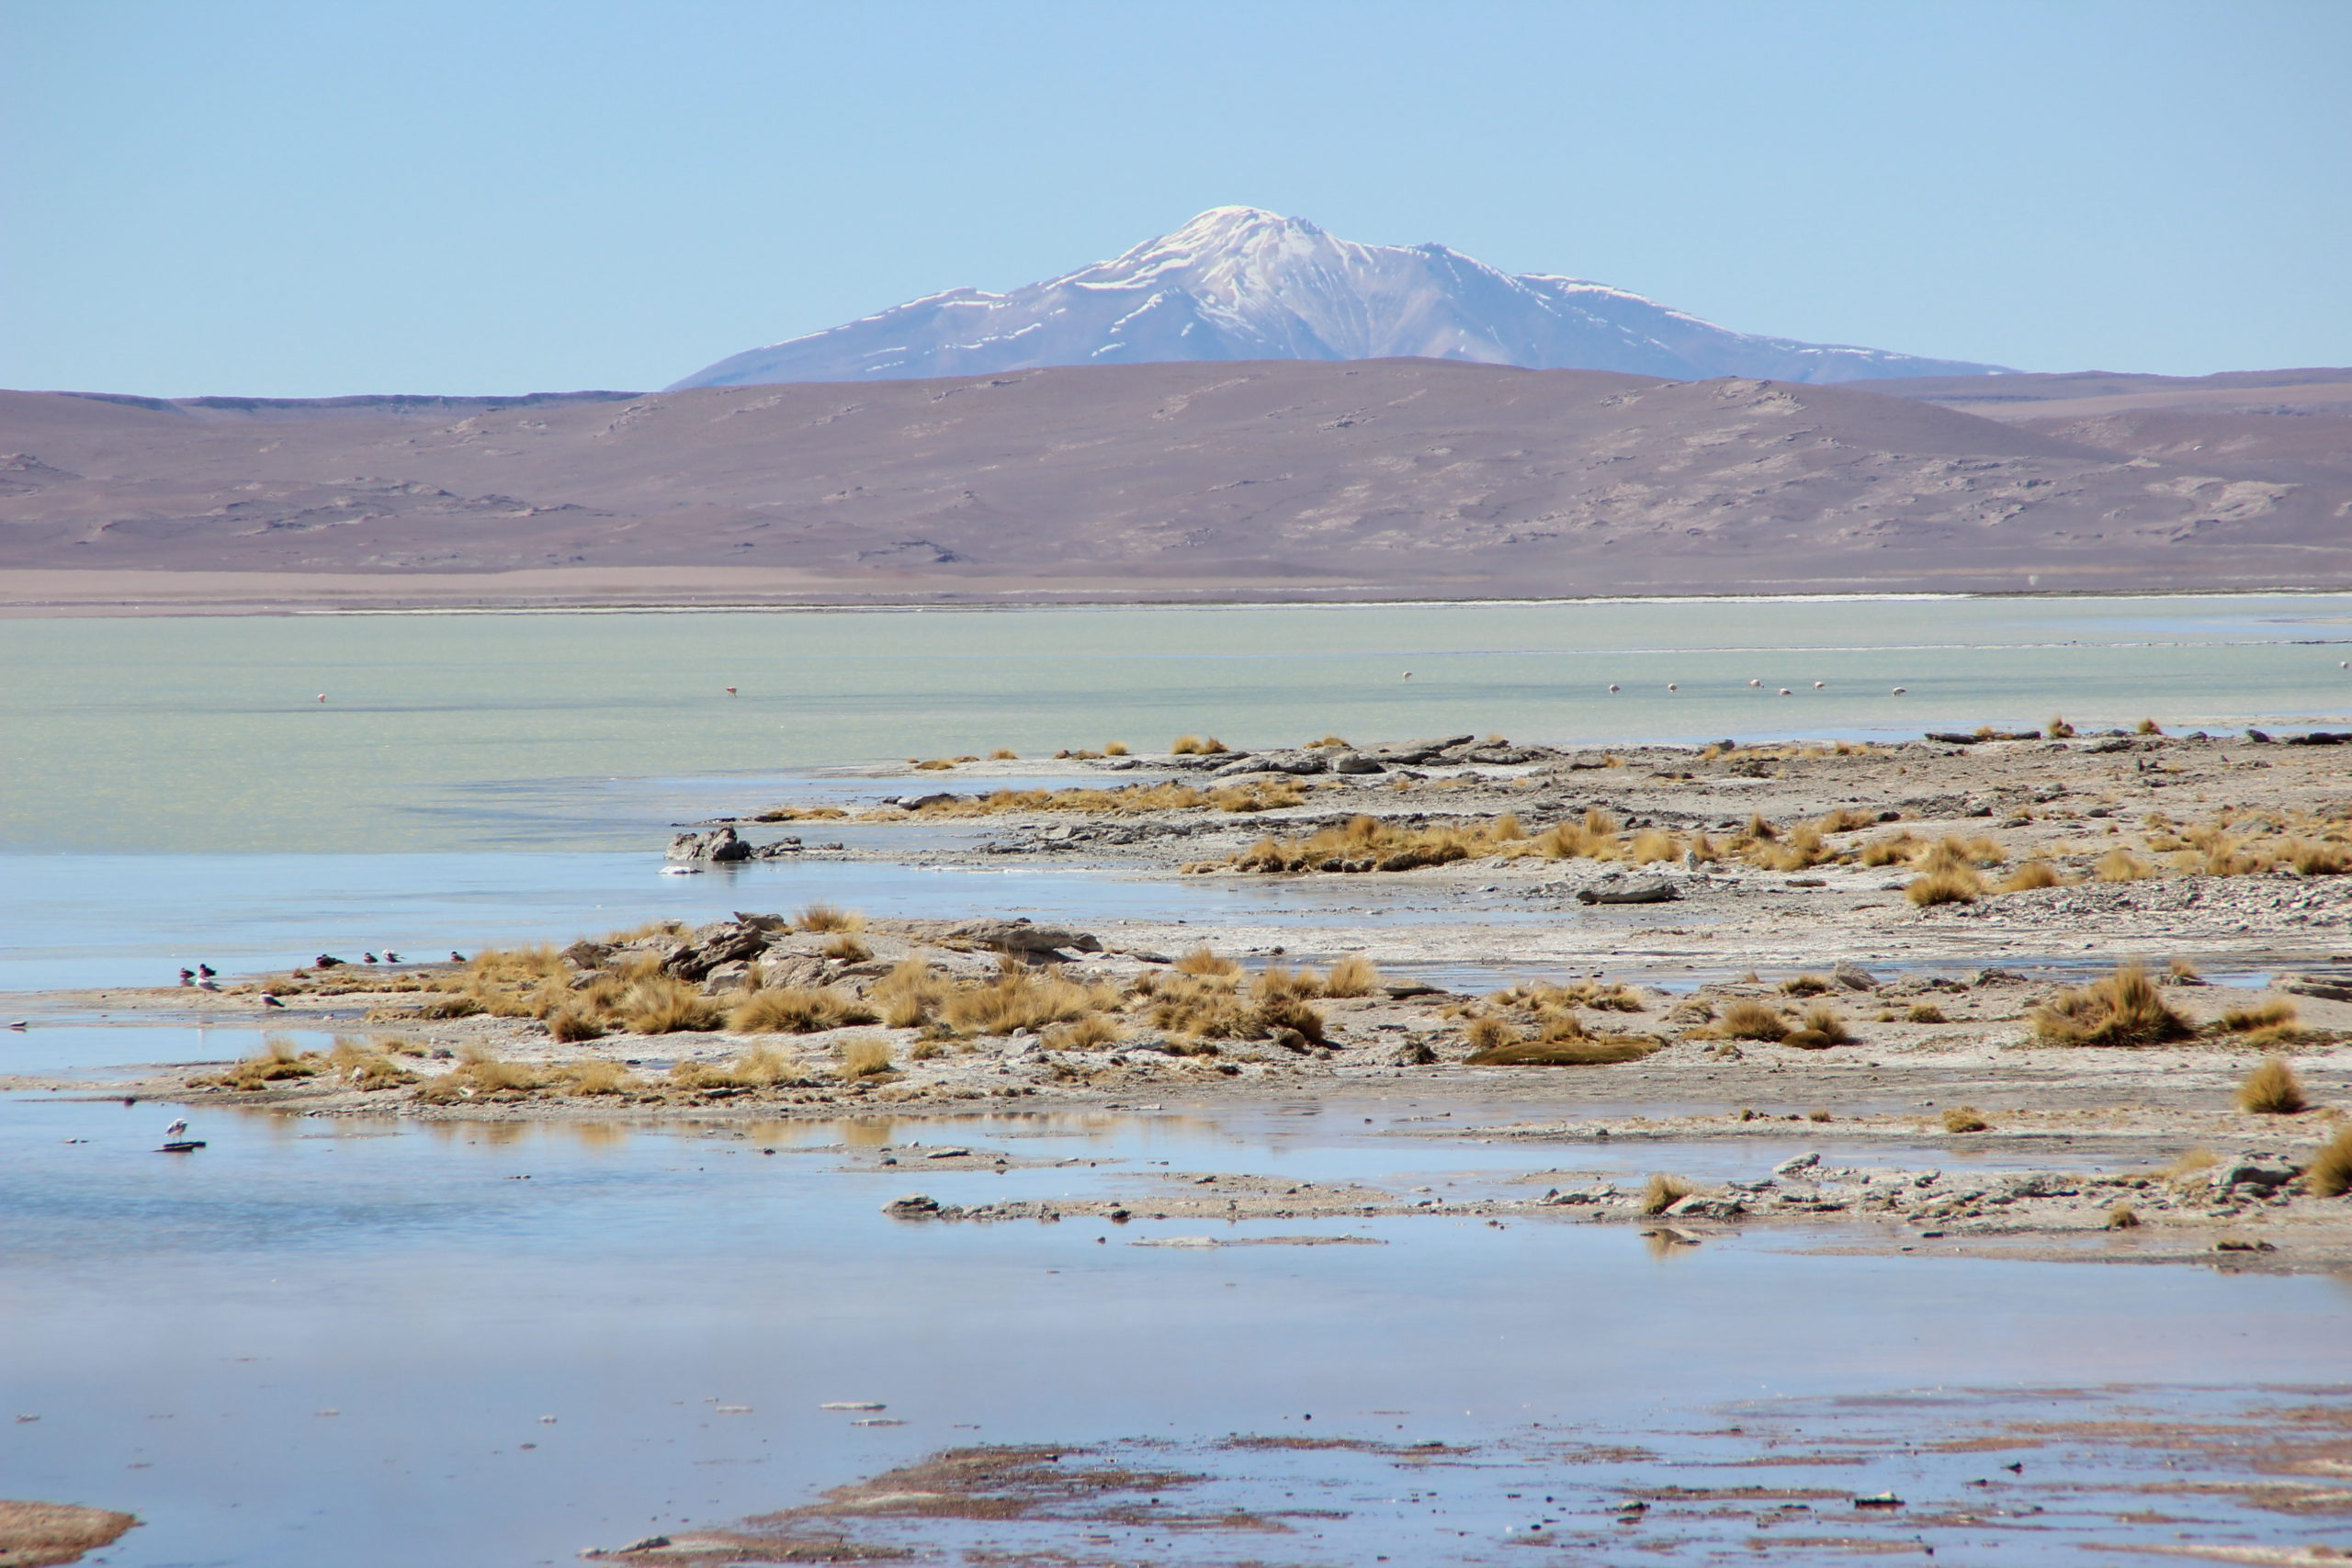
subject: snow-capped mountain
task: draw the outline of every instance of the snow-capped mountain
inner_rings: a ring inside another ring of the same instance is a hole
[[[1736,376],[1807,382],[2000,372],[2002,367],[1740,333],[1608,285],[1553,275],[1508,275],[1437,243],[1400,248],[1338,240],[1313,223],[1246,207],[1224,207],[1111,260],[1001,295],[960,288],[820,333],[735,355],[681,380],[676,388],[946,377],[1068,365],[1285,359],[1340,360],[1416,356],[1547,368],[1600,369],[1684,379]]]

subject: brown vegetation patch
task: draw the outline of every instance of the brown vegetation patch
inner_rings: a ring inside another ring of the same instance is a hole
[[[76,1562],[88,1552],[109,1545],[141,1522],[134,1515],[73,1505],[0,1499],[0,1564],[7,1568],[45,1568]]]
[[[2189,1038],[2195,1032],[2188,1021],[2168,1004],[2142,964],[2129,962],[2109,976],[2085,987],[2065,991],[2032,1012],[2035,1038],[2047,1044],[2123,1047],[2151,1045]]]
[[[1617,1035],[1594,1038],[1566,1039],[1498,1043],[1475,1052],[1466,1060],[1470,1066],[1589,1066],[1620,1064],[1643,1059],[1662,1048],[1664,1043],[1647,1036]]]

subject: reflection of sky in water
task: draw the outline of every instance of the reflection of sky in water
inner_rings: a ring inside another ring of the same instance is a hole
[[[1386,1247],[1166,1250],[1121,1245],[1142,1236],[1204,1233],[1204,1222],[899,1225],[876,1211],[908,1190],[956,1201],[1087,1179],[1137,1186],[1151,1159],[1255,1170],[1340,1127],[1343,1110],[1246,1117],[1229,1130],[1192,1119],[994,1120],[808,1131],[820,1149],[676,1131],[199,1115],[209,1149],[183,1158],[150,1153],[170,1108],[18,1100],[0,1101],[0,1382],[30,1422],[0,1427],[0,1466],[13,1492],[129,1507],[151,1522],[115,1562],[271,1564],[534,1563],[678,1525],[763,1510],[928,1450],[957,1443],[1279,1430],[1312,1411],[1317,1434],[1494,1438],[1539,1422],[1685,1430],[1721,1400],[1911,1387],[2179,1377],[2248,1382],[2340,1371],[2340,1294],[2322,1280],[1920,1258],[1792,1256],[1776,1246],[1726,1241],[1654,1258],[1630,1228],[1429,1220],[1267,1223],[1258,1232],[1371,1235]],[[1531,1159],[1536,1149],[1359,1137],[1340,1145],[1358,1173],[1403,1170],[1426,1183]],[[1123,1160],[1117,1170],[954,1174],[873,1165],[880,1139]],[[905,1427],[854,1428],[821,1402],[884,1400]],[[2128,1286],[2130,1332],[2116,1332],[2118,1292]]]

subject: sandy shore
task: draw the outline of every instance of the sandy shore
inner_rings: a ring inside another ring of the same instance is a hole
[[[916,771],[898,801],[851,814],[859,848],[819,848],[839,812],[768,800],[673,850],[683,872],[731,837],[757,852],[942,864],[1070,863],[1149,877],[1281,878],[1329,898],[1329,922],[1218,926],[1141,920],[1077,931],[785,912],[434,966],[341,964],[224,986],[105,994],[109,1014],[320,1028],[347,1038],[336,1055],[167,1072],[110,1092],[319,1115],[500,1119],[685,1118],[747,1136],[777,1121],[1121,1106],[1204,1107],[1312,1099],[1430,1116],[1429,1135],[1498,1136],[1559,1145],[1528,1190],[1455,1201],[1374,1187],[1274,1184],[1243,1171],[1167,1172],[1152,1216],[1225,1223],[1411,1213],[1662,1225],[1667,1246],[1722,1225],[1834,1224],[1870,1245],[2024,1248],[2110,1258],[2298,1269],[2352,1266],[2352,1201],[2314,1195],[2310,1166],[2352,1101],[2352,877],[2326,870],[2352,830],[2341,748],[2237,739],[2108,736],[1873,747],[1561,752],[1471,738],[1265,754],[975,762]],[[1628,1142],[1675,1148],[1799,1137],[1847,1151],[1827,1163],[1668,1191],[1622,1178]],[[2127,960],[2144,963],[2153,1035],[2089,1043],[2084,990]],[[1113,1214],[1137,1201],[1106,1187],[1101,1196],[992,1210],[907,1205],[900,1217],[931,1224]],[[2240,1110],[2240,1085],[2267,1057],[2287,1064],[2307,1108],[2290,1114]],[[1065,773],[1075,793],[991,800],[990,775]],[[1440,855],[1409,870],[1250,870],[1320,855],[1331,864]],[[1941,857],[1965,898],[1915,902]],[[2021,865],[2047,867],[2049,886],[2003,892]],[[15,1088],[87,1093],[85,1082],[17,1078]],[[93,1009],[96,997],[52,996],[43,1011]]]

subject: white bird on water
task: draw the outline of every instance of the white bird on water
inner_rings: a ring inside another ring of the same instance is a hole
[[[1814,689],[1818,690],[1826,689],[1826,682],[1820,681],[1815,681],[1813,684]]]
[[[164,1135],[166,1141],[176,1141],[184,1137],[188,1129],[188,1123],[185,1118],[173,1121],[165,1129]]]
[[[1608,685],[1608,691],[1612,694],[1616,694],[1620,692],[1620,685],[1612,682]]]
[[[1747,682],[1748,686],[1752,688],[1760,688],[1763,683],[1759,679],[1750,679]]]
[[[1408,670],[1402,673],[1402,679],[1408,682],[1412,677],[1413,672]]]
[[[1679,684],[1672,682],[1668,682],[1665,688],[1670,693],[1679,692]]]

